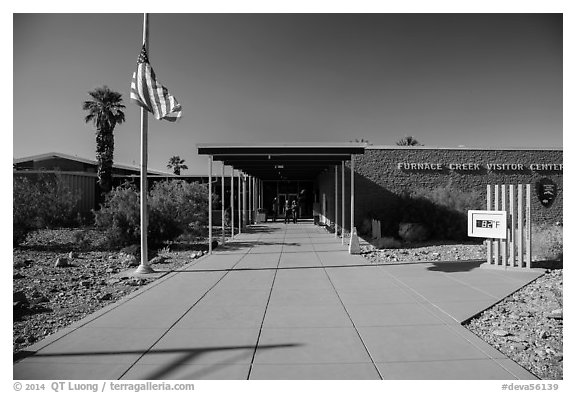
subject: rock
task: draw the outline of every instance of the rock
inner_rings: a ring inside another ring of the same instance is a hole
[[[89,281],[85,280],[80,282],[80,285],[86,288],[88,288],[92,286],[92,283]]]
[[[555,310],[554,310],[549,313],[545,314],[545,317],[550,319],[563,320],[563,313],[562,309],[557,309]]]
[[[541,331],[538,336],[539,336],[540,339],[545,339],[549,337],[549,335],[547,331]]]
[[[77,257],[77,255],[74,251],[70,251],[68,255],[69,260],[70,259],[73,259]]]
[[[97,299],[100,301],[104,301],[113,299],[112,298],[112,294],[108,293],[102,295]]]
[[[13,267],[18,269],[28,267],[33,261],[29,259],[25,260],[18,260],[14,262]]]
[[[508,347],[511,349],[517,351],[522,351],[526,349],[528,347],[524,344],[520,343],[513,343]]]
[[[504,337],[509,335],[510,333],[504,330],[499,329],[492,331],[492,334],[500,337]]]
[[[141,261],[134,256],[132,255],[130,256],[128,256],[123,262],[125,267],[135,267],[139,266],[140,262]]]
[[[399,240],[395,239],[392,237],[383,237],[381,238],[376,240],[374,246],[378,249],[393,249],[398,248],[401,246],[401,242]]]
[[[151,264],[159,264],[166,263],[164,262],[168,259],[166,257],[162,256],[157,256],[153,258],[148,262]]]
[[[18,272],[13,275],[13,279],[21,279],[26,277],[19,272]]]
[[[50,299],[43,295],[42,295],[38,297],[37,297],[32,300],[32,304],[35,304],[48,303]]]
[[[58,257],[55,264],[55,267],[69,267],[68,259],[63,257]]]
[[[134,286],[141,286],[147,283],[145,279],[137,278],[133,278],[125,282],[127,285]]]
[[[118,278],[112,278],[107,281],[108,286],[109,285],[113,285],[121,282],[122,280]]]
[[[398,235],[404,240],[408,242],[414,242],[423,241],[428,238],[428,231],[424,225],[417,223],[399,223],[399,230]]]

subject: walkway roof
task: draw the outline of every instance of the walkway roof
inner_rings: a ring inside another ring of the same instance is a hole
[[[215,161],[222,161],[225,165],[232,166],[236,169],[262,180],[312,180],[320,173],[331,166],[341,164],[341,162],[350,160],[353,154],[364,154],[366,145],[362,143],[318,144],[273,144],[269,145],[257,144],[244,145],[236,144],[198,144],[197,148],[200,155],[212,155]]]

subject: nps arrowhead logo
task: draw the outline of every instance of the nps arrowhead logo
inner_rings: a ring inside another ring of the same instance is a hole
[[[536,184],[536,190],[538,198],[544,207],[550,207],[553,203],[556,197],[558,192],[558,188],[556,184],[551,179],[547,178],[543,178],[538,180]]]

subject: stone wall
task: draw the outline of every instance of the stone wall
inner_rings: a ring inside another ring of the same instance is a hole
[[[413,147],[368,147],[364,155],[355,156],[355,225],[358,229],[364,219],[373,217],[383,221],[383,232],[393,232],[398,220],[402,193],[424,188],[430,189],[450,187],[464,191],[475,191],[485,196],[487,184],[531,184],[532,223],[537,224],[563,222],[563,150],[526,149],[522,150],[500,149],[460,149]],[[324,192],[328,201],[327,217],[334,221],[334,167],[318,177],[318,192],[321,199]],[[543,178],[549,178],[558,185],[558,194],[551,207],[544,207],[538,200],[536,182]],[[346,216],[345,227],[349,229],[350,223],[350,162],[345,165],[346,199]],[[339,191],[338,222],[341,223],[341,192]],[[341,186],[341,166],[338,170],[339,190]]]

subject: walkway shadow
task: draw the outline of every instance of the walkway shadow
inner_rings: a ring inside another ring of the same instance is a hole
[[[180,354],[181,356],[169,363],[165,364],[157,364],[160,368],[140,379],[152,380],[165,379],[167,375],[176,370],[182,365],[189,364],[191,360],[200,356],[206,353],[213,352],[237,350],[253,350],[251,361],[255,355],[256,350],[263,350],[294,347],[300,346],[303,344],[278,344],[276,345],[246,346],[232,346],[189,348],[184,348],[160,350],[106,351],[98,352],[94,351],[90,352],[78,352],[70,353],[66,352],[45,354],[28,351],[21,351],[14,355],[14,362],[30,357],[35,358],[65,357],[90,356],[131,355],[141,355],[136,362],[125,371],[123,376],[134,367],[143,356],[150,355]],[[190,379],[206,375],[212,371],[233,363],[246,357],[246,354],[239,354],[215,364],[207,365],[203,363],[204,369],[187,376]]]
[[[277,245],[296,246],[300,246],[302,244],[293,242],[292,243],[280,241],[276,242],[264,241],[229,241],[223,245],[219,245],[219,247],[215,250],[216,252],[233,251],[256,247],[261,246],[273,246]]]
[[[475,261],[455,262],[432,262],[433,266],[427,268],[427,270],[433,271],[446,272],[444,273],[463,272],[470,271],[474,269],[478,268],[486,261],[480,260]]]
[[[541,261],[534,261],[531,263],[531,267],[534,268],[550,269],[554,270],[563,268],[563,260],[543,260]]]

